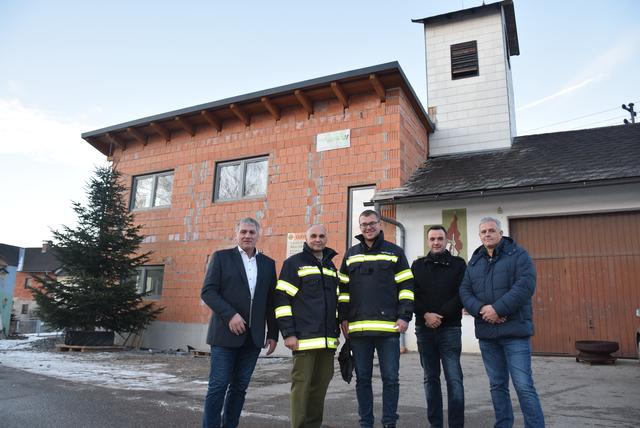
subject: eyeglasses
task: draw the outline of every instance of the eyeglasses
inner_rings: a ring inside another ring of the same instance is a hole
[[[374,227],[379,223],[378,221],[374,221],[374,222],[365,223],[361,223],[360,226],[361,229],[365,229],[370,227]]]

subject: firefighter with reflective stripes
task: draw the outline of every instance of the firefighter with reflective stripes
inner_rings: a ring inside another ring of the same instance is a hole
[[[337,254],[333,249],[326,247],[328,238],[326,228],[322,225],[313,225],[307,231],[303,251],[290,257],[284,261],[275,293],[276,318],[286,347],[292,350],[293,354],[290,419],[292,427],[320,427],[322,423],[324,402],[327,389],[334,372],[334,354],[338,344],[339,330],[337,315],[338,276],[336,267],[331,260]]]
[[[385,240],[381,227],[379,214],[372,210],[366,210],[359,215],[359,222],[362,233],[355,237],[361,242],[347,251],[340,269],[339,317],[343,334],[350,339],[356,374],[356,390],[361,427],[374,427],[372,377],[374,349],[378,356],[383,386],[383,402],[382,423],[384,427],[395,427],[398,417],[397,410],[399,395],[399,360],[400,356],[399,333],[405,332],[412,317],[414,297],[413,286],[413,275],[403,250],[398,246]]]

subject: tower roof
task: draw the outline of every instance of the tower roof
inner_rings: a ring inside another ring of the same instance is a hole
[[[446,13],[418,19],[412,19],[412,22],[424,24],[426,26],[430,24],[441,23],[445,23],[453,19],[467,19],[485,11],[503,9],[506,23],[508,51],[510,56],[519,55],[519,47],[515,17],[514,6],[512,0],[502,1]]]

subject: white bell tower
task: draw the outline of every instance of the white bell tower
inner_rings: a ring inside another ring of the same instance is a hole
[[[429,137],[429,155],[433,156],[510,147],[513,138],[516,134],[513,90],[511,77],[510,56],[519,55],[519,50],[513,1],[507,0],[412,21],[424,24],[427,82],[427,98],[430,116],[436,125],[436,131]]]

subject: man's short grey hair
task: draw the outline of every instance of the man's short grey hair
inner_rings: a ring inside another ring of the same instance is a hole
[[[486,216],[486,217],[481,218],[479,224],[480,226],[486,223],[493,222],[495,223],[499,231],[502,231],[501,221],[496,218],[490,216]]]
[[[253,218],[249,217],[244,217],[239,220],[236,226],[236,233],[239,232],[241,225],[244,224],[253,225],[258,233],[260,230],[260,225],[258,221]]]

